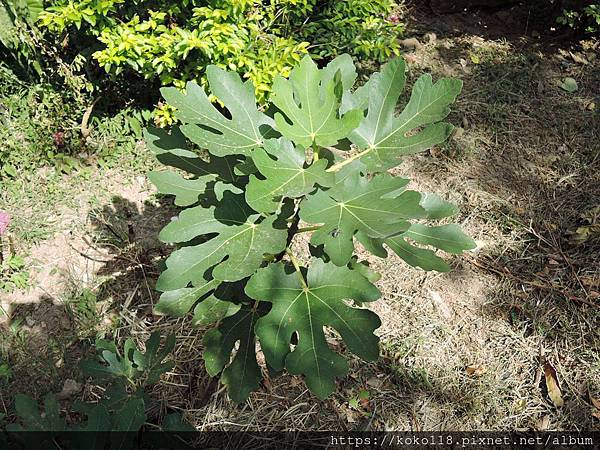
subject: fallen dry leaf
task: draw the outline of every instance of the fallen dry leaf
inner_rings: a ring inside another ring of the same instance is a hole
[[[564,404],[556,371],[554,367],[548,362],[545,362],[543,366],[548,395],[555,407],[562,407]]]
[[[376,377],[372,377],[367,380],[366,384],[371,387],[375,388],[379,388],[382,386],[383,382],[384,381]]]
[[[589,62],[582,53],[577,53],[569,52],[570,55],[574,62],[579,63],[577,64],[582,64],[586,65],[590,63]]]
[[[486,373],[487,369],[481,365],[470,365],[466,367],[466,369],[467,375],[475,377],[479,377]]]
[[[444,301],[439,293],[430,289],[429,294],[435,306],[443,317],[447,319],[451,319],[453,314],[449,305]]]
[[[579,245],[584,243],[592,237],[600,232],[600,223],[595,225],[591,225],[578,227],[575,232],[572,233],[569,239],[570,243],[574,245]]]

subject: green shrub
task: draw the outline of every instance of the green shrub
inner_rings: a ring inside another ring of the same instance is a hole
[[[291,71],[289,78],[275,77],[271,100],[277,111],[273,118],[257,109],[252,81],[242,82],[238,75],[210,65],[207,70],[209,88],[226,109],[227,115],[213,105],[202,87],[189,82],[185,94],[175,88],[162,88],[163,97],[174,106],[183,125],[170,131],[148,130],[146,142],[161,162],[192,174],[188,178],[175,171],[152,172],[148,175],[161,193],[175,195],[175,204],[187,208],[158,235],[163,242],[180,245],[168,259],[155,287],[162,293],[155,312],[182,317],[193,309],[193,325],[217,324],[204,335],[204,361],[209,375],[220,375],[232,399],[241,403],[260,383],[262,377],[255,350],[258,339],[270,372],[287,371],[303,376],[310,390],[322,399],[334,391],[336,379],[347,374],[348,363],[328,345],[324,329],[331,327],[338,331],[350,351],[367,360],[375,360],[379,354],[378,337],[373,333],[381,324],[377,315],[364,307],[381,295],[373,283],[380,276],[354,255],[357,242],[377,257],[387,257],[387,247],[409,264],[428,270],[448,271],[451,267],[430,248],[458,254],[476,244],[454,224],[428,225],[457,213],[455,207],[437,196],[408,190],[409,179],[393,176],[387,170],[399,165],[402,157],[425,150],[446,140],[454,127],[443,121],[463,85],[459,79],[441,79],[434,84],[430,75],[420,76],[402,113],[395,113],[405,82],[405,63],[400,57],[389,62],[364,85],[352,91],[357,75],[351,56],[341,55],[320,70],[308,55]],[[204,160],[187,146],[186,138],[210,154]],[[297,237],[310,232],[310,240]]]
[[[174,364],[171,355],[175,342],[174,335],[168,336],[161,347],[160,333],[154,332],[145,343],[145,353],[138,349],[131,339],[127,339],[121,352],[112,341],[96,340],[96,357],[91,360],[82,360],[81,370],[96,383],[104,385],[99,398],[93,402],[74,401],[67,415],[62,415],[63,405],[59,404],[60,395],[46,394],[41,405],[33,398],[25,394],[15,395],[14,422],[0,427],[0,448],[54,448],[59,441],[65,448],[79,449],[132,448],[137,437],[137,432],[145,425],[148,418],[146,414],[153,402],[145,390],[158,382],[161,375],[171,369]],[[194,430],[177,412],[165,416],[161,424],[155,427],[160,430],[173,432]],[[2,433],[3,429],[17,434],[8,436]]]
[[[11,73],[2,73],[0,66],[0,139],[2,143],[0,147],[0,177],[15,177],[21,170],[30,171],[49,162],[66,171],[68,166],[74,162],[71,155],[75,154],[79,143],[77,118],[81,116],[80,107],[68,91],[59,92],[49,85],[43,84],[20,84],[10,79]]]
[[[41,0],[0,0],[0,56],[3,60],[12,59],[21,71],[30,74],[33,72],[38,75],[41,75],[42,69],[40,62],[40,56],[36,48],[36,40],[39,38],[33,25],[42,9],[43,5]]]
[[[403,32],[403,27],[396,12],[397,3],[390,0],[349,0],[345,1],[319,2],[324,4],[315,7],[315,13],[309,17],[307,23],[299,28],[298,34],[305,40],[311,42],[311,53],[329,59],[346,52],[360,60],[371,59],[380,62],[386,61],[389,57],[399,54],[400,49],[397,37]]]
[[[589,33],[600,31],[600,3],[594,3],[584,7],[580,10],[563,9],[562,14],[558,17],[557,22],[572,28],[579,28],[584,30]]]
[[[95,36],[102,45],[92,56],[109,74],[120,75],[127,69],[150,79],[159,79],[161,84],[183,88],[188,80],[196,80],[205,85],[204,70],[210,64],[236,71],[252,81],[260,102],[266,98],[276,74],[289,74],[291,68],[310,49],[320,56],[327,58],[337,55],[339,51],[349,52],[361,57],[373,58],[381,61],[398,52],[397,35],[402,29],[393,13],[397,6],[392,0],[353,0],[343,1],[291,0],[226,0],[204,1],[196,0],[157,2],[140,0],[129,2],[122,0],[56,0],[40,15],[39,24],[54,33],[72,32],[81,30],[73,35]]]

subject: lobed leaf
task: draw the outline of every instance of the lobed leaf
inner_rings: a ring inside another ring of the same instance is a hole
[[[442,79],[433,85],[431,76],[427,74],[421,76],[415,84],[409,102],[399,116],[395,116],[395,108],[405,84],[405,62],[400,58],[396,58],[387,64],[381,72],[373,75],[368,84],[368,111],[366,117],[350,135],[350,140],[363,150],[360,160],[372,171],[384,171],[399,164],[400,157],[420,152],[428,149],[446,140],[454,128],[451,124],[441,122],[450,112],[449,105],[454,102],[462,88],[462,81],[455,79]]]
[[[326,253],[336,265],[341,266],[346,264],[350,259],[354,250],[353,240],[355,233],[359,231],[372,238],[383,238],[404,232],[410,227],[409,218],[424,217],[425,211],[419,204],[422,195],[413,191],[405,190],[408,180],[386,174],[377,175],[371,180],[359,174],[349,176],[329,190],[320,190],[308,196],[300,208],[300,218],[308,223],[323,223],[321,227],[313,233],[311,240],[312,245],[323,245]]]
[[[235,314],[222,320],[219,326],[207,332],[204,337],[203,342],[205,349],[203,356],[207,372],[212,376],[217,376],[222,370],[221,382],[227,386],[229,395],[233,400],[239,403],[245,400],[251,391],[257,388],[262,378],[261,371],[256,358],[256,340],[254,332],[255,324],[259,316],[259,311],[255,308],[244,306]],[[239,341],[239,346],[232,360],[231,355],[235,345]]]
[[[186,123],[180,129],[190,140],[211,153],[218,156],[237,155],[249,155],[252,149],[262,146],[263,142],[263,127],[271,127],[273,123],[271,119],[257,109],[254,88],[250,80],[243,83],[237,73],[226,71],[215,66],[208,66],[206,71],[211,91],[223,104],[231,116],[227,117],[212,104],[202,87],[193,82],[188,82],[185,94],[173,87],[160,89],[162,94],[169,104],[177,108],[177,118]]]
[[[307,54],[292,71],[288,80],[278,75],[274,82],[272,97],[272,101],[285,116],[280,113],[275,114],[275,121],[278,131],[284,136],[300,146],[307,148],[314,144],[325,147],[337,144],[339,140],[346,137],[359,123],[363,116],[362,111],[358,109],[350,110],[340,117],[339,110],[341,95],[336,95],[336,87],[337,83],[335,77],[331,78],[326,71],[321,71]],[[340,76],[339,84],[346,78]]]
[[[302,374],[312,392],[320,398],[328,396],[335,389],[335,379],[347,373],[347,364],[343,358],[330,349],[325,338],[324,327],[331,327],[337,330],[352,352],[369,361],[377,359],[379,353],[378,338],[372,332],[380,326],[380,320],[373,312],[348,306],[343,300],[350,299],[360,302],[369,302],[378,299],[381,293],[360,272],[341,267],[317,259],[312,262],[305,282],[301,280],[298,273],[290,273],[282,262],[276,263],[257,271],[251,278],[246,287],[246,294],[254,299],[273,303],[271,310],[256,322],[256,331],[268,364],[275,370],[287,369],[291,374]],[[293,351],[289,348],[295,333],[299,338]]]
[[[321,186],[333,186],[335,179],[335,174],[326,171],[328,161],[323,159],[307,166],[305,153],[304,149],[294,147],[290,141],[281,138],[277,140],[267,140],[263,149],[257,149],[252,152],[252,161],[260,173],[266,179],[260,179],[254,175],[250,175],[250,180],[246,188],[246,200],[253,209],[259,212],[275,212],[282,198],[298,198],[312,191],[317,184]]]
[[[199,296],[207,292],[213,287],[212,279],[223,281],[237,281],[252,274],[262,264],[264,254],[276,254],[286,249],[287,229],[279,224],[277,215],[263,219],[258,215],[246,215],[250,212],[242,197],[225,191],[223,200],[218,208],[212,207],[206,208],[198,207],[186,210],[181,213],[178,220],[173,221],[164,228],[159,237],[166,242],[183,242],[198,236],[208,236],[208,240],[202,244],[184,247],[172,253],[166,262],[167,269],[162,273],[157,282],[156,289],[164,292],[188,287],[190,283],[195,287],[202,287]],[[213,275],[207,277],[209,269]]]

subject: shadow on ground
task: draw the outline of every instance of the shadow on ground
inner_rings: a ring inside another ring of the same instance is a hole
[[[485,245],[477,254],[464,257],[470,270],[465,273],[453,272],[448,278],[460,282],[481,273],[491,275],[499,282],[488,287],[485,301],[479,310],[480,316],[504,322],[521,335],[520,342],[514,341],[517,349],[529,342],[539,346],[539,355],[523,353],[523,365],[531,371],[528,391],[538,390],[544,397],[546,386],[539,370],[544,359],[554,365],[562,381],[566,405],[555,413],[541,404],[535,405],[538,417],[549,414],[552,427],[568,426],[586,429],[600,426],[593,416],[590,396],[598,397],[600,373],[600,170],[600,92],[600,63],[597,58],[599,42],[592,39],[582,42],[555,41],[553,46],[542,46],[534,39],[508,35],[507,39],[488,40],[495,32],[485,29],[474,33],[472,23],[470,31],[456,30],[437,36],[405,56],[412,64],[413,77],[422,72],[431,72],[435,77],[456,76],[464,80],[464,90],[449,120],[461,127],[448,144],[408,163],[409,173],[461,196],[463,209],[473,232]],[[565,77],[573,77],[579,86],[575,92],[568,92],[560,87]],[[418,26],[424,29],[435,28],[444,17],[424,19]],[[545,426],[532,421],[527,426]]]

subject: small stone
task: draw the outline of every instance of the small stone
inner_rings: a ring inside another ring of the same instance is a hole
[[[407,49],[418,49],[422,47],[422,44],[415,38],[408,38],[401,41],[400,42],[403,47]]]
[[[69,398],[74,395],[80,392],[82,388],[82,385],[74,380],[70,379],[66,379],[63,385],[62,391],[55,396],[59,400],[63,400]]]

